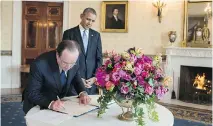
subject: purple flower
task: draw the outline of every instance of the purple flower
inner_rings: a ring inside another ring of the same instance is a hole
[[[161,99],[163,95],[163,93],[160,87],[158,87],[155,91],[156,94],[158,99]]]
[[[161,99],[168,90],[168,89],[165,88],[161,86],[159,87],[156,89],[155,88],[155,92],[156,94],[158,99]]]
[[[141,57],[143,58],[144,62],[148,63],[152,63],[152,58],[151,58],[147,56],[145,56]]]
[[[137,76],[137,80],[138,80],[140,86],[144,86],[146,82],[145,82],[143,77],[141,76]]]
[[[128,74],[127,74],[123,76],[123,79],[129,81],[132,79],[130,75]]]
[[[127,73],[125,71],[121,70],[119,72],[120,77],[123,78]]]

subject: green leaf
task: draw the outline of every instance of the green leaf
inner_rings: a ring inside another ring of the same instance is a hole
[[[148,82],[150,85],[151,86],[153,87],[154,85],[153,79],[151,77]]]

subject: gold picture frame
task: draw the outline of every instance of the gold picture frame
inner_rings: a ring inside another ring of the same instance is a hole
[[[104,32],[113,32],[122,33],[128,32],[128,1],[106,1],[102,2],[102,13],[101,20],[101,31]],[[117,14],[117,16],[113,16],[113,10],[115,15]]]
[[[204,23],[207,21],[208,24],[207,18],[206,20],[206,15],[203,14],[206,6],[209,3],[211,3],[212,6],[212,1],[210,0],[201,1],[195,0],[184,0],[184,23],[183,38],[183,42],[184,42],[186,47],[194,47],[203,48],[207,48],[212,46],[211,43],[212,45],[211,38],[208,42],[204,42],[202,39],[198,41],[199,40],[193,40],[198,37],[195,34],[196,31],[193,29],[195,29],[194,26],[198,26],[196,24],[196,22],[199,22],[199,26],[203,29],[204,27],[202,26],[207,23]],[[210,20],[209,22],[211,22]],[[203,8],[200,8],[201,7]]]

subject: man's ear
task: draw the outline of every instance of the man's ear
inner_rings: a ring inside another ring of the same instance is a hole
[[[59,54],[60,53],[56,52],[56,57],[59,58]]]
[[[85,14],[81,14],[80,17],[82,19],[84,15]]]

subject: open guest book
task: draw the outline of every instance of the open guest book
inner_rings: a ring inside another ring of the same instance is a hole
[[[64,108],[61,108],[59,111],[59,112],[66,113],[69,115],[73,116],[74,117],[78,117],[87,113],[94,110],[98,109],[99,107],[95,105],[90,104],[86,105],[82,104],[79,104],[79,102],[74,100],[68,100],[64,102]]]
[[[71,99],[62,99],[65,101],[64,104],[64,108],[58,111],[55,111],[47,109],[43,110],[39,110],[39,106],[35,106],[37,107],[37,112],[33,114],[25,116],[25,117],[27,121],[26,123],[31,126],[35,126],[33,125],[36,124],[40,123],[41,125],[41,126],[45,125],[46,126],[50,126],[54,125],[56,126],[60,125],[65,122],[66,122],[72,118],[73,117],[79,117],[90,112],[99,108],[98,105],[98,103],[94,101],[97,101],[97,99],[92,99],[90,103],[94,102],[92,103],[94,104],[83,105],[85,104],[79,104],[79,102],[78,98],[73,98]],[[94,105],[95,104],[97,105]]]

